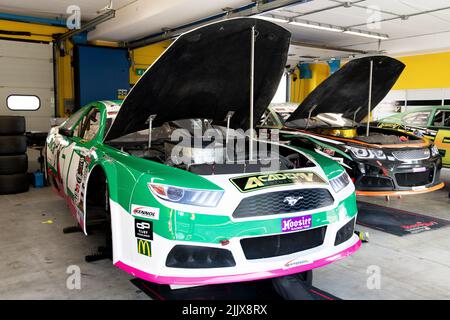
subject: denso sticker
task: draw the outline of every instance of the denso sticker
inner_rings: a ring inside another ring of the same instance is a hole
[[[151,207],[136,205],[132,204],[131,209],[131,213],[132,215],[144,218],[159,220],[159,208]]]
[[[310,228],[312,225],[312,216],[310,215],[305,215],[305,216],[289,218],[285,218],[281,220],[281,224],[282,232],[285,232],[296,231]]]

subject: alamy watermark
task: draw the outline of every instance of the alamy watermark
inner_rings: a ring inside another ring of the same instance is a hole
[[[368,15],[368,17],[366,21],[366,25],[369,30],[380,30],[381,28],[381,18],[382,18],[381,14],[381,10],[379,6],[375,5],[371,5],[366,8],[366,12]]]
[[[370,265],[369,267],[368,265],[366,272],[368,276],[366,283],[368,289],[371,290],[380,290],[381,288],[381,269],[379,266],[375,265]]]
[[[75,5],[71,5],[67,7],[66,12],[68,16],[66,20],[66,25],[68,29],[72,30],[81,28],[81,10],[79,6]]]
[[[266,129],[260,129],[258,133],[255,131],[238,129],[234,130],[225,128],[221,130],[212,127],[204,130],[201,128],[194,128],[193,133],[186,129],[176,129],[172,132],[170,142],[166,148],[166,153],[170,153],[170,163],[177,166],[181,165],[208,164],[212,165],[233,164],[258,165],[261,171],[276,171],[280,169],[279,145],[279,131],[275,129],[269,131]]]
[[[69,290],[81,290],[81,270],[79,266],[77,265],[71,265],[67,267],[66,272],[69,275],[66,280],[66,288]]]

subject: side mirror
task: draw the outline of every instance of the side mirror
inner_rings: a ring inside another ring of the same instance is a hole
[[[62,135],[68,137],[73,137],[73,132],[74,134],[73,130],[70,130],[66,128],[60,128],[58,132]]]

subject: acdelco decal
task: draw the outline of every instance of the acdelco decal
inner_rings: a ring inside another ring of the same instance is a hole
[[[263,174],[261,175],[245,176],[229,179],[241,192],[246,192],[270,187],[293,184],[322,183],[322,184],[326,182],[316,174],[312,172],[277,172],[279,173]]]

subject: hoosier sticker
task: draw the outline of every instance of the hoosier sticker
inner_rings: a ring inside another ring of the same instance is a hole
[[[289,218],[282,219],[281,221],[282,227],[281,225],[282,231],[282,232],[286,232],[295,231],[311,228],[312,224],[312,216],[310,215],[305,215],[305,216]]]
[[[246,192],[270,187],[284,185],[295,184],[318,183],[325,183],[323,179],[313,172],[280,172],[276,173],[264,174],[257,175],[245,176],[229,179],[241,192]]]

